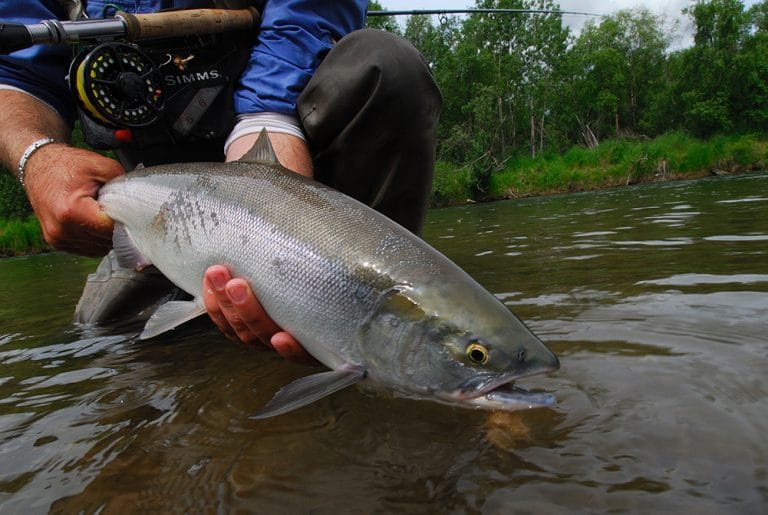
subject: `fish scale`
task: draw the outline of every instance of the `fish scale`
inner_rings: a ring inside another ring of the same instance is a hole
[[[295,409],[361,380],[404,395],[486,408],[490,392],[523,376],[557,369],[557,359],[505,306],[447,258],[401,226],[346,195],[284,169],[277,162],[267,138],[263,136],[242,160],[230,163],[187,163],[146,168],[115,179],[101,189],[99,199],[106,213],[116,221],[115,249],[124,264],[151,262],[173,282],[195,298],[189,302],[173,301],[159,308],[148,322],[142,337],[156,336],[202,313],[202,279],[206,268],[217,263],[227,265],[234,276],[246,277],[269,315],[332,371],[303,378],[282,389],[259,416],[271,416]],[[524,396],[519,389],[505,397],[510,404]]]

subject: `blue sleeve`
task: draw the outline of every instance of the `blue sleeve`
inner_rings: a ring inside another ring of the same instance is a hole
[[[37,45],[8,55],[0,55],[0,84],[14,86],[31,94],[52,106],[71,124],[74,117],[74,110],[65,80],[73,50],[68,46],[53,46]],[[0,20],[5,20],[28,24],[38,23],[42,20],[58,18],[62,13],[56,2],[48,2],[17,0],[13,2],[0,1]]]
[[[368,0],[268,0],[263,10],[261,26],[257,44],[253,48],[248,65],[241,76],[235,95],[235,110],[238,114],[258,112],[276,112],[286,114],[295,114],[295,104],[299,95],[334,42],[347,34],[364,26]]]

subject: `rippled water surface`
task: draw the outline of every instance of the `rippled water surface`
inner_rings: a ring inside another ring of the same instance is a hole
[[[249,419],[283,384],[317,369],[230,344],[203,322],[150,342],[136,342],[128,335],[84,334],[69,323],[85,275],[95,266],[95,261],[58,255],[0,260],[0,513],[252,512],[269,513],[583,513],[610,512],[767,513],[768,500],[768,174],[759,174],[437,210],[431,212],[425,237],[485,285],[524,320],[562,358],[560,372],[523,381],[526,387],[555,393],[556,407],[509,414],[474,411],[391,397],[351,388],[294,413],[262,421]]]

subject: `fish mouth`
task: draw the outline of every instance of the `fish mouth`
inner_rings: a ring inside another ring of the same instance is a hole
[[[514,411],[543,407],[552,407],[557,403],[554,395],[544,392],[537,392],[529,391],[519,387],[514,384],[517,379],[535,374],[494,377],[484,376],[475,377],[466,382],[455,396],[455,400],[460,403],[484,409]]]
[[[464,401],[469,404],[481,408],[495,410],[514,411],[544,407],[553,407],[556,403],[556,398],[551,393],[529,391],[518,387],[510,382],[495,388],[478,396]]]

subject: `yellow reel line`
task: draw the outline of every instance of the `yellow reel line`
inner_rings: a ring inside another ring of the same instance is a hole
[[[90,97],[86,92],[85,70],[86,66],[85,64],[86,60],[85,59],[79,63],[76,73],[75,87],[77,92],[77,95],[83,107],[91,116],[104,123],[111,124],[109,120],[101,114],[100,110],[91,102]],[[93,78],[95,78],[95,72],[91,71],[89,75]],[[92,92],[98,99],[98,92],[92,91]]]
[[[85,111],[98,122],[117,127],[140,127],[152,124],[157,120],[163,108],[163,92],[162,79],[152,60],[137,47],[128,43],[111,42],[102,44],[92,49],[75,67],[73,89]]]

